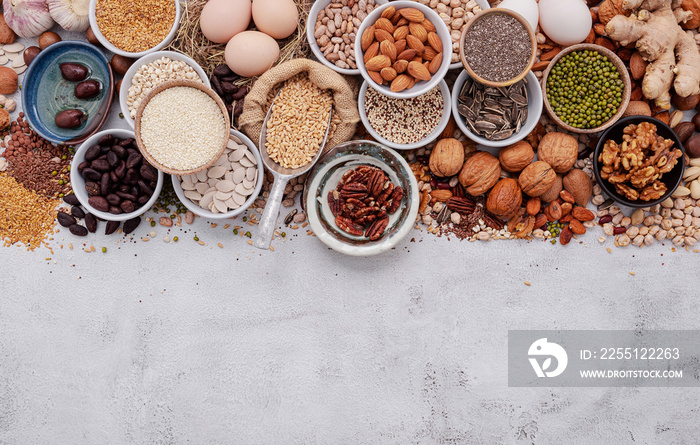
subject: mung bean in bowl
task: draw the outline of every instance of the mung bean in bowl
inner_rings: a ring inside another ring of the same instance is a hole
[[[464,67],[469,73],[472,78],[483,84],[493,87],[504,87],[517,82],[525,77],[535,62],[537,45],[535,33],[528,21],[520,14],[505,8],[493,8],[485,10],[471,18],[462,32],[460,43],[460,57]]]
[[[207,169],[222,155],[229,139],[230,120],[225,105],[215,91],[199,82],[187,80],[172,80],[159,85],[144,98],[137,112],[135,122],[135,137],[140,151],[151,164],[166,173],[180,175],[192,174]]]
[[[451,103],[453,116],[459,128],[468,138],[481,145],[492,147],[505,147],[525,138],[536,127],[542,113],[543,100],[540,85],[534,73],[529,72],[524,79],[512,85],[505,87],[487,87],[474,81],[464,69],[455,82],[453,87]],[[483,103],[483,99],[489,99],[488,107]]]
[[[89,18],[90,26],[98,41],[108,50],[125,57],[138,58],[155,51],[159,51],[170,43],[176,35],[180,20],[181,8],[179,0],[90,0],[89,7]]]
[[[231,129],[227,148],[214,165],[207,169],[194,174],[180,176],[176,175],[171,176],[173,187],[179,199],[187,209],[200,216],[211,219],[224,219],[236,216],[244,212],[255,200],[262,189],[264,172],[262,161],[258,150],[251,140],[241,132]]]
[[[119,93],[119,103],[124,119],[133,129],[135,124],[134,120],[138,107],[145,96],[156,86],[169,80],[181,79],[186,80],[200,80],[205,86],[210,87],[209,78],[202,68],[191,58],[178,52],[170,51],[158,51],[144,56],[134,62],[123,76]],[[151,86],[145,86],[148,82]]]
[[[437,139],[448,123],[451,113],[449,88],[443,79],[437,86],[420,96],[404,99],[386,96],[372,88],[366,80],[362,85],[359,93],[358,106],[362,122],[368,132],[379,142],[392,148],[409,150],[419,148]]]
[[[133,131],[122,129],[107,129],[90,136],[76,151],[71,164],[71,186],[81,205],[90,213],[101,219],[109,221],[124,221],[140,216],[154,205],[162,189],[164,178],[163,172],[152,167],[136,150]]]
[[[411,231],[418,213],[419,199],[418,185],[409,165],[403,157],[391,149],[377,142],[361,140],[348,142],[338,145],[321,157],[307,178],[303,198],[310,227],[319,240],[336,251],[353,256],[366,256],[379,254],[393,248]],[[369,204],[362,212],[366,220],[360,220],[359,211],[355,220],[348,221],[348,209],[338,208],[340,195],[346,196],[345,205],[358,206]],[[367,177],[351,172],[351,170],[366,169]],[[367,187],[358,183],[368,183]]]
[[[568,131],[578,133],[597,133],[610,127],[622,117],[630,101],[631,85],[629,74],[622,60],[613,52],[599,45],[591,44],[577,44],[567,48],[555,56],[549,64],[542,77],[542,86],[545,108],[550,117],[560,126]]]

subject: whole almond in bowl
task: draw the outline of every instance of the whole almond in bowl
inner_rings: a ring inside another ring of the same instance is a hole
[[[449,69],[451,59],[450,54],[445,55],[443,48],[451,48],[450,34],[445,24],[431,8],[413,1],[396,1],[378,7],[368,15],[357,31],[355,46],[357,64],[360,71],[372,88],[385,95],[397,98],[412,98],[423,94],[435,87]]]

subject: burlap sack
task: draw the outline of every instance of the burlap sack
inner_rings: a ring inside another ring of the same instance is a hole
[[[243,111],[238,120],[240,129],[253,141],[257,144],[259,140],[263,122],[273,99],[283,82],[302,72],[308,73],[310,81],[320,88],[332,91],[334,101],[332,122],[327,141],[324,148],[324,152],[343,142],[350,140],[354,135],[357,124],[360,120],[356,98],[356,85],[351,85],[345,77],[318,62],[299,58],[281,64],[272,68],[259,77],[246,97]]]

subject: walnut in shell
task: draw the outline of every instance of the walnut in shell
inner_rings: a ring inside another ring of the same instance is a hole
[[[501,172],[500,164],[497,158],[487,152],[478,151],[466,160],[459,175],[459,181],[470,195],[477,196],[484,194],[489,190],[498,182]]]
[[[554,183],[557,176],[552,167],[546,161],[536,161],[525,168],[520,175],[518,181],[524,193],[532,197],[538,197],[550,189]]]
[[[572,136],[564,133],[556,132],[550,132],[545,135],[540,142],[537,153],[538,159],[546,162],[558,173],[565,173],[571,170],[578,156],[578,141]]]
[[[531,163],[534,158],[534,151],[532,147],[528,142],[521,140],[509,146],[502,148],[498,154],[498,158],[503,169],[509,172],[520,172]]]
[[[489,194],[486,205],[488,211],[502,220],[509,220],[518,210],[522,203],[522,192],[517,180],[510,178],[506,178],[497,182]]]
[[[464,149],[462,143],[456,139],[452,138],[447,138],[439,141],[433,149],[430,156],[429,167],[433,174],[440,177],[449,177],[458,174],[464,163]]]

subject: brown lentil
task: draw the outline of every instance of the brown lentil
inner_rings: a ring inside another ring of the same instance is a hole
[[[129,52],[141,52],[154,47],[166,38],[173,26],[176,14],[176,8],[174,0],[99,0],[96,5],[96,19],[99,30],[108,41],[120,49]]]
[[[0,207],[0,237],[6,247],[18,243],[24,244],[28,250],[33,250],[43,244],[49,247],[45,240],[53,231],[57,210],[58,201],[38,194],[22,186],[13,178],[5,174],[0,174],[0,199],[2,203]]]
[[[56,198],[61,194],[68,194],[71,189],[70,184],[70,166],[72,158],[72,154],[66,146],[55,146],[35,133],[24,119],[24,115],[22,111],[16,121],[12,122],[9,130],[0,134],[5,139],[0,144],[5,150],[2,155],[8,162],[7,173],[27,188],[48,197]]]
[[[467,61],[470,67],[477,75],[494,82],[504,82],[514,78],[524,71],[532,54],[532,46],[527,29],[516,19],[509,15],[501,13],[490,13],[479,19],[468,29],[465,37],[463,50]]]
[[[398,144],[410,144],[418,142],[426,137],[435,130],[443,115],[444,99],[438,86],[425,94],[414,98],[406,99],[400,99],[386,96],[369,87],[365,96],[365,108],[367,117],[371,126],[379,135],[385,139]]]

